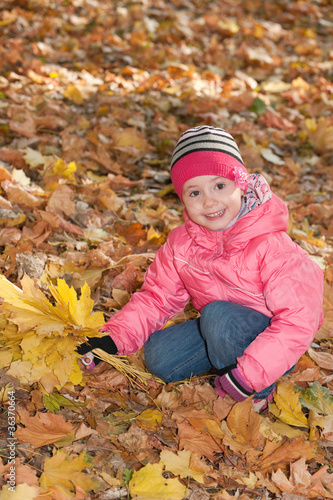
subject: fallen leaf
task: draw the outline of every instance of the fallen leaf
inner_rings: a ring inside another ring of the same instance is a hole
[[[64,215],[68,217],[75,213],[75,204],[72,199],[74,194],[73,190],[69,186],[63,185],[58,185],[52,193],[49,199],[47,204],[51,209]]]
[[[26,164],[30,166],[31,168],[35,168],[39,166],[44,166],[48,160],[39,152],[28,147],[22,150],[24,160],[25,160]]]
[[[118,440],[125,449],[133,453],[142,451],[146,450],[147,446],[148,435],[144,430],[140,428],[134,423],[133,423],[128,431],[118,436]]]
[[[20,419],[20,423],[24,425],[24,427],[18,426],[14,436],[21,442],[29,442],[36,448],[52,443],[54,443],[64,437],[72,431],[72,424],[64,419],[61,415],[57,415],[50,413],[43,413],[39,412],[33,417],[31,417],[25,413],[19,414]]]
[[[126,148],[126,152],[133,155],[132,149],[142,151],[144,154],[152,150],[151,146],[145,138],[143,134],[138,133],[136,128],[127,128],[120,130],[115,130],[112,136],[113,143],[113,147],[122,149]]]
[[[20,207],[36,208],[41,206],[44,202],[43,196],[37,196],[38,193],[32,189],[26,186],[22,186],[14,183],[6,179],[1,185],[5,192],[8,199],[12,204],[16,204]]]
[[[148,464],[139,470],[134,472],[132,478],[129,483],[129,490],[131,497],[140,500],[182,500],[186,495],[187,488],[175,478],[164,478],[162,474],[163,472],[163,463],[159,463],[157,464]]]
[[[29,486],[28,484],[22,483],[15,486],[14,490],[9,490],[10,486],[5,485],[0,492],[0,500],[35,500],[42,493],[39,487]]]
[[[315,458],[319,459],[320,453],[317,443],[313,441],[308,441],[301,437],[295,439],[291,439],[285,442],[270,454],[261,459],[259,459],[257,463],[252,466],[254,471],[269,471],[279,467],[284,470],[288,468],[290,463],[303,457],[308,461],[309,460]]]
[[[63,93],[64,97],[65,97],[73,102],[78,105],[82,104],[84,102],[84,98],[80,90],[77,86],[73,85],[68,86]]]
[[[333,123],[331,117],[321,117],[318,121],[314,120],[313,122],[305,121],[309,138],[309,142],[314,146],[315,150],[319,153],[323,153],[331,151],[333,147]]]
[[[322,368],[330,370],[333,370],[333,354],[332,354],[325,352],[318,351],[310,347],[309,346],[308,352],[309,356]]]
[[[191,425],[185,421],[178,424],[179,448],[187,450],[191,452],[197,453],[200,457],[204,456],[210,460],[210,461],[214,461],[215,457],[215,453],[220,453],[221,451],[218,440],[214,439],[206,433],[200,432],[194,429]]]
[[[262,437],[259,431],[261,423],[259,415],[254,410],[251,397],[246,399],[246,400],[240,403],[236,403],[231,410],[227,418],[227,423],[230,430],[235,437],[237,441],[248,445],[254,448],[256,448],[262,440]]]
[[[152,431],[159,427],[161,423],[163,418],[163,414],[160,410],[151,408],[152,409],[147,409],[140,413],[141,414],[137,417],[136,417],[135,421],[138,422],[140,427],[145,430],[150,430]]]
[[[37,471],[27,464],[22,463],[22,459],[16,456],[15,461],[15,479],[16,485],[25,484],[30,486],[34,486],[38,487],[39,483],[36,475]],[[0,461],[0,474],[4,474],[3,475],[4,480],[10,480],[10,474],[11,470],[10,469],[11,464],[9,460],[6,465],[2,467]],[[0,497],[1,499],[1,492]]]
[[[69,498],[75,497],[75,491],[76,487],[80,487],[87,493],[91,490],[96,490],[100,485],[98,479],[81,471],[91,466],[91,458],[84,452],[73,458],[67,457],[67,454],[62,450],[58,450],[54,456],[45,459],[44,466],[44,471],[40,478],[40,486],[46,490],[52,486],[64,494]]]
[[[176,454],[168,450],[162,450],[160,454],[160,460],[164,463],[166,471],[172,472],[175,476],[179,476],[183,478],[191,477],[200,483],[204,483],[203,474],[197,472],[190,467],[191,456],[191,452],[184,450],[180,451]]]
[[[287,384],[283,382],[279,383],[276,391],[274,394],[274,399],[276,406],[272,404],[270,406],[270,411],[281,420],[285,422],[290,425],[301,427],[308,427],[308,423],[305,415],[303,414],[301,405],[299,401],[299,394],[294,390],[293,386]]]
[[[272,480],[279,488],[284,493],[292,493],[295,495],[301,495],[307,498],[318,498],[319,496],[325,498],[333,498],[333,481],[330,476],[326,485],[325,483],[327,467],[321,469],[316,474],[311,475],[307,469],[305,457],[303,457],[290,465],[290,475],[289,480],[286,476],[280,469],[272,473]],[[328,486],[329,490],[325,487]]]
[[[321,414],[328,415],[333,415],[333,398],[329,389],[320,385],[319,382],[316,381],[309,385],[310,387],[301,391],[301,394],[299,399],[301,404],[307,408]]]

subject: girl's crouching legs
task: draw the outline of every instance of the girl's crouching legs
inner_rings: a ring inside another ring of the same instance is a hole
[[[207,344],[208,355],[213,366],[219,370],[236,363],[237,357],[241,356],[248,345],[262,332],[270,325],[270,318],[253,309],[234,303],[223,301],[213,301],[202,309],[200,320],[200,327],[202,334]]]
[[[148,370],[166,382],[184,380],[192,376],[199,375],[209,371],[212,367],[207,354],[206,344],[201,334],[199,320],[195,319],[179,324],[171,326],[155,332],[150,337],[146,342],[144,348],[145,362]]]
[[[237,357],[240,357],[251,342],[270,325],[270,318],[255,310],[238,304],[225,301],[213,301],[202,309],[200,320],[200,327],[202,335],[206,341],[207,349],[209,358],[212,364],[216,369],[221,370],[237,363]],[[275,383],[256,394],[255,398],[261,399],[266,397],[273,391]]]

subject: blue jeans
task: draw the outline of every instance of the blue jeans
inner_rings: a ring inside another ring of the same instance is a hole
[[[146,366],[148,370],[166,382],[182,380],[208,372],[213,368],[220,369],[236,364],[236,359],[241,356],[246,348],[270,323],[270,318],[255,310],[238,304],[224,301],[213,301],[202,309],[200,318],[188,321],[154,332],[146,342],[144,348]],[[274,387],[274,384],[255,394],[255,397],[262,398],[267,397]]]

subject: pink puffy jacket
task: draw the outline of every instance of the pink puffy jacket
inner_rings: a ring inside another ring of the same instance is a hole
[[[322,322],[323,274],[319,267],[286,233],[288,225],[288,211],[284,202],[273,194],[271,198],[242,217],[230,228],[220,232],[214,232],[196,224],[185,215],[186,224],[176,228],[170,233],[166,242],[159,250],[154,261],[147,270],[141,291],[134,294],[122,310],[109,319],[103,330],[110,333],[117,346],[119,354],[130,354],[139,350],[151,334],[165,325],[168,319],[183,309],[191,298],[195,308],[199,311],[210,302],[217,300],[231,301],[257,310],[271,318],[270,326],[255,339],[238,359],[238,368],[245,381],[257,392],[273,383],[296,363],[309,346]]]

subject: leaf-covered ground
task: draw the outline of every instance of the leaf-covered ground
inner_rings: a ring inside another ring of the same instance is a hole
[[[333,9],[331,0],[263,1],[162,0],[120,1],[82,0],[1,0],[0,5],[0,273],[20,288],[23,275],[28,275],[51,302],[50,284],[61,278],[79,294],[85,282],[90,286],[95,311],[104,314],[105,320],[121,308],[141,285],[144,273],[171,229],[182,223],[182,207],[170,184],[169,161],[175,142],[186,128],[202,124],[217,125],[233,133],[249,171],[264,174],[275,192],[287,202],[290,210],[290,236],[314,258],[325,272],[325,321],[313,344],[292,373],[280,381],[273,406],[259,415],[252,407],[251,400],[233,405],[232,401],[219,399],[206,377],[166,386],[153,381],[146,386],[131,385],[126,377],[103,362],[77,385],[74,379],[51,390],[52,382],[44,385],[26,369],[51,356],[58,382],[69,366],[49,352],[34,351],[35,358],[27,360],[30,343],[17,335],[17,327],[1,316],[0,383],[1,411],[0,460],[0,499],[109,499],[116,498],[216,500],[236,498],[333,498],[333,264],[333,114]],[[174,321],[182,321],[196,314],[189,305]],[[144,355],[140,352],[131,361],[142,368]],[[17,431],[11,431],[14,406]]]

